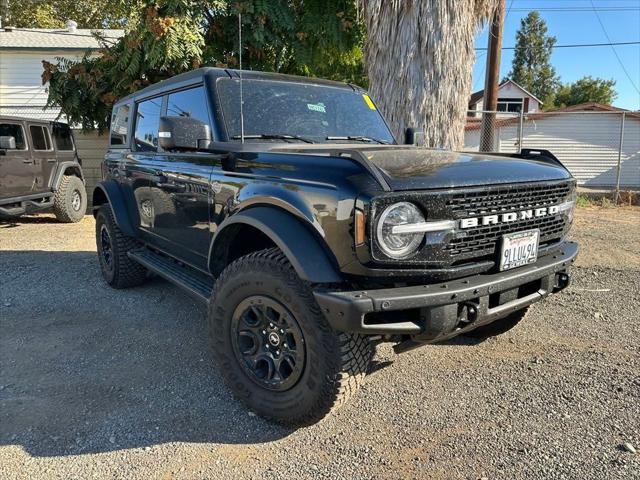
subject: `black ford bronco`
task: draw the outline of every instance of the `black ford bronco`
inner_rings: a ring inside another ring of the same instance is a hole
[[[463,334],[489,336],[504,332],[521,320],[530,304],[565,288],[579,247],[565,238],[571,225],[575,198],[575,180],[553,155],[545,151],[526,151],[510,156],[431,150],[411,145],[414,130],[409,130],[405,144],[398,144],[367,92],[353,85],[314,79],[250,72],[208,68],[184,74],[144,89],[119,101],[112,109],[110,148],[103,164],[103,180],[93,192],[99,262],[106,282],[117,289],[141,284],[151,272],[168,279],[208,305],[209,334],[216,362],[232,391],[259,415],[289,424],[303,425],[317,421],[355,392],[368,367],[376,342],[393,341],[398,352]]]
[[[60,222],[79,222],[83,217],[87,208],[87,198],[81,164],[77,154],[71,130],[66,124],[55,122],[35,120],[16,117],[0,116],[0,217],[14,217],[24,214],[48,209],[52,209]]]

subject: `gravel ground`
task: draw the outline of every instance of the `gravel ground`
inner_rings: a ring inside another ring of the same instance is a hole
[[[478,344],[462,337],[445,345],[427,346],[396,357],[388,346],[379,347],[372,372],[358,396],[339,412],[313,427],[295,430],[274,426],[251,414],[229,394],[214,366],[206,341],[204,311],[178,289],[158,279],[141,287],[119,292],[106,287],[100,277],[96,260],[92,217],[74,225],[57,224],[50,216],[33,216],[0,226],[0,479],[142,478],[184,479],[217,478],[305,478],[622,479],[640,478],[640,455],[625,450],[624,443],[640,448],[640,208],[578,210],[573,235],[584,246],[572,284],[566,292],[534,306],[525,321],[506,335]]]

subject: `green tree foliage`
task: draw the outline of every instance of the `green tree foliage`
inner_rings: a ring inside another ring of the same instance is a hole
[[[556,42],[556,38],[548,35],[546,23],[537,11],[532,11],[522,20],[516,35],[516,43],[511,72],[507,76],[547,104],[552,104],[553,96],[559,86],[559,79],[550,61],[553,47]]]
[[[205,64],[237,68],[238,54],[238,13],[242,13],[243,37],[243,68],[329,78],[363,84],[365,79],[362,64],[362,46],[364,39],[364,28],[358,20],[355,0],[247,0],[239,2],[211,1],[204,13],[206,24],[205,36],[207,45],[204,56]]]
[[[127,12],[136,0],[18,0],[11,0],[9,4],[8,12],[2,12],[6,18],[5,22],[10,25],[23,28],[64,28],[66,20],[73,20],[77,22],[79,28],[122,28],[126,20]]]
[[[194,13],[194,4],[188,0],[166,0],[160,5],[153,3],[140,6],[130,13],[126,35],[112,46],[103,39],[103,49],[100,56],[87,55],[78,62],[62,59],[55,64],[44,61],[43,84],[49,83],[48,106],[59,106],[69,123],[80,124],[84,130],[98,129],[102,131],[108,128],[111,107],[116,100],[147,85],[190,69],[200,67],[204,40],[199,28],[199,18]]]
[[[556,94],[554,100],[554,105],[560,108],[583,103],[592,102],[609,105],[614,101],[617,96],[615,89],[616,80],[608,80],[589,76],[585,76],[573,83],[563,85]]]
[[[81,124],[87,131],[97,127],[101,131],[108,127],[110,107],[117,99],[151,83],[203,65],[238,68],[238,12],[242,13],[243,35],[243,68],[322,77],[364,84],[361,46],[364,40],[364,28],[358,20],[355,0],[245,0],[241,1],[211,0],[141,0],[130,4],[125,37],[112,46],[105,42],[100,56],[86,57],[77,62],[60,59],[56,64],[45,63],[43,83],[49,82],[49,106],[59,106],[69,122]]]

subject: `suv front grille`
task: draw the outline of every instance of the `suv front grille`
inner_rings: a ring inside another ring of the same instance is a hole
[[[571,185],[565,182],[557,185],[541,185],[513,186],[487,191],[462,192],[454,194],[446,203],[453,213],[456,219],[490,214],[507,212],[531,208],[555,205],[564,201],[571,191]]]
[[[558,205],[566,201],[572,190],[570,181],[550,184],[516,185],[485,190],[455,193],[446,201],[446,205],[455,219],[483,216]],[[465,231],[460,237],[452,239],[445,247],[445,251],[448,255],[452,263],[493,257],[503,234],[540,228],[540,246],[552,244],[562,239],[568,226],[564,215],[560,214],[555,216],[548,216],[495,225],[478,226]]]

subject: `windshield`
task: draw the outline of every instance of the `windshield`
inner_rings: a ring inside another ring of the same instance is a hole
[[[334,143],[342,141],[351,141],[381,143],[396,143],[383,119],[368,95],[348,89],[300,83],[252,79],[243,81],[243,99],[244,129],[245,137],[268,139],[275,136],[278,140],[293,141],[310,141],[321,143]],[[229,138],[240,138],[240,97],[239,80],[233,79],[220,79],[217,83],[217,89]]]

